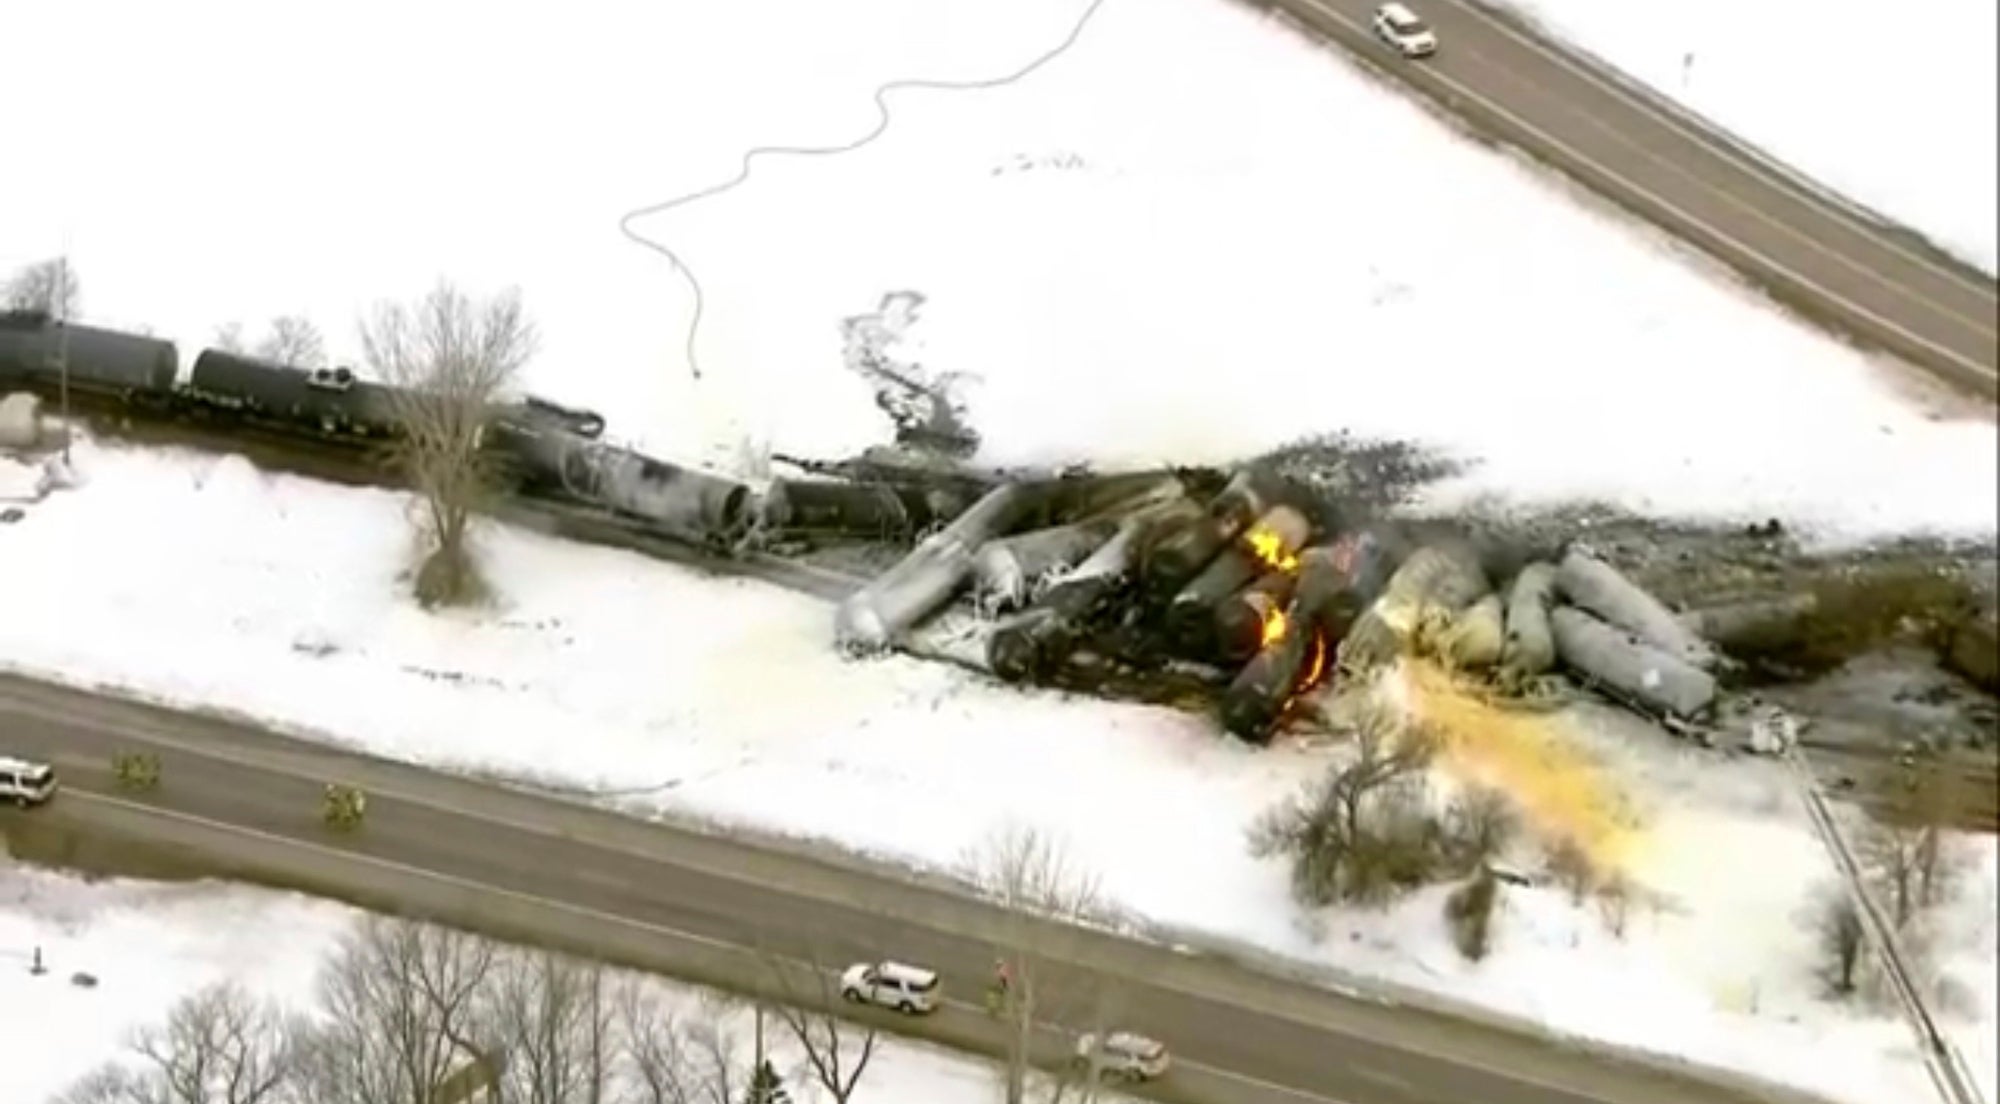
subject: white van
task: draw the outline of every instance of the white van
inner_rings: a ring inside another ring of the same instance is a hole
[[[0,801],[11,801],[23,808],[45,802],[57,792],[58,784],[54,769],[50,765],[0,755]]]
[[[842,994],[850,1002],[875,1004],[909,1014],[933,1012],[937,1006],[939,978],[934,971],[893,961],[861,963],[849,967],[842,975]]]

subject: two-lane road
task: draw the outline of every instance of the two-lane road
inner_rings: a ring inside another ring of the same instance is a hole
[[[0,749],[55,761],[67,788],[47,809],[0,813],[0,829],[23,841],[34,831],[79,837],[119,832],[215,859],[215,873],[259,878],[522,938],[587,949],[638,966],[675,973],[677,941],[821,963],[896,954],[938,966],[960,1001],[975,999],[1009,918],[983,901],[856,864],[668,827],[541,795],[341,752],[229,721],[0,676]],[[1164,1100],[1225,1104],[1670,1104],[1799,1100],[1804,1097],[1733,1085],[1550,1041],[1533,1033],[1413,1005],[1353,996],[1202,955],[1070,928],[1045,938],[1067,984],[1115,996],[1123,1021],[1171,1042],[1183,1066],[1146,1093]],[[335,778],[361,784],[370,795],[367,824],[352,836],[330,833],[317,819],[321,786]],[[150,750],[162,759],[161,787],[140,799],[115,789],[106,768],[116,749]],[[979,1048],[998,1038],[984,1016],[961,1005],[922,1030],[943,1041]],[[443,888],[415,900],[427,880]]]
[[[1610,69],[1551,43],[1480,0],[1419,0],[1413,6],[1437,29],[1439,53],[1421,61],[1403,60],[1373,38],[1368,26],[1372,0],[1260,0],[1376,67],[1489,137],[1514,145],[1733,267],[1792,308],[1850,338],[1900,355],[1974,395],[1994,398],[2000,354],[2000,303],[1993,280],[1936,253],[1900,229],[1882,223]],[[1775,95],[1785,86],[1781,61],[1771,70]]]

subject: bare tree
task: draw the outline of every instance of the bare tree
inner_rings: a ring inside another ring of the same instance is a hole
[[[772,1010],[792,1039],[800,1046],[812,1078],[839,1104],[849,1103],[876,1050],[877,1031],[871,1026],[850,1023],[842,1017],[839,979],[819,954],[809,954],[806,971],[811,981],[800,980],[798,968],[773,956],[764,956],[784,998]]]
[[[301,1104],[432,1104],[458,1067],[487,1053],[475,1036],[478,998],[491,972],[494,953],[491,944],[470,935],[397,918],[370,915],[342,940],[321,976],[321,1021],[301,1049]]]
[[[1445,904],[1446,917],[1455,946],[1466,959],[1476,962],[1483,960],[1491,949],[1491,918],[1500,893],[1499,882],[1490,869],[1482,867],[1470,879],[1447,896]]]
[[[1357,754],[1351,762],[1334,768],[1312,789],[1270,809],[1251,827],[1251,852],[1259,857],[1284,856],[1290,861],[1293,892],[1300,904],[1318,907],[1345,900],[1378,900],[1399,888],[1423,884],[1435,877],[1446,862],[1450,836],[1427,809],[1422,787],[1423,776],[1434,756],[1435,742],[1419,730],[1390,730],[1385,724],[1365,723],[1357,730]],[[1498,827],[1482,824],[1482,833]]]
[[[51,1104],[125,1104],[133,1099],[131,1087],[135,1079],[132,1073],[116,1063],[108,1063],[94,1068],[82,1077],[68,1086],[52,1099]]]
[[[480,446],[494,400],[532,354],[537,339],[516,291],[478,302],[443,282],[414,307],[385,302],[361,326],[360,338],[366,362],[381,378],[393,385],[404,469],[420,500],[423,555],[414,580],[417,599],[426,608],[475,602],[486,592],[470,543],[471,518],[492,490],[495,471]]]
[[[67,319],[75,319],[80,306],[80,284],[66,258],[51,258],[26,265],[17,270],[0,289],[0,300],[8,310],[38,312]]]
[[[266,336],[257,346],[255,354],[258,358],[280,364],[309,369],[323,367],[327,360],[324,339],[317,327],[306,317],[299,315],[286,315],[274,319]]]
[[[1062,1003],[1089,999],[1071,973],[1066,991],[1057,972],[1063,959],[1075,957],[1080,925],[1101,921],[1108,913],[1096,876],[1075,865],[1060,842],[1034,828],[1014,826],[995,833],[965,857],[964,872],[977,888],[1005,910],[999,960],[1007,971],[1008,989],[1000,1010],[1009,1031],[1004,1066],[1006,1104],[1022,1104],[1026,1096],[1034,1028],[1038,1018],[1059,1019]]]
[[[519,1104],[599,1104],[611,1089],[617,1052],[614,1009],[603,966],[544,951],[504,953],[498,958],[479,1014],[491,1049],[506,1054],[505,1069],[500,1077],[503,1099]]]
[[[742,1063],[740,1039],[727,1025],[733,1003],[717,993],[704,995],[701,1011],[695,1023],[685,1026],[683,1048],[689,1059],[685,1070],[696,1092],[692,1099],[698,1104],[740,1104],[741,1090],[748,1086],[748,1073],[763,1056],[756,1053],[750,1063]]]
[[[1104,1043],[1122,1012],[1121,993],[1115,988],[1106,988],[1091,994],[1086,1015],[1077,1020],[1083,1030],[1076,1040],[1076,1049],[1051,1071],[1033,1080],[1039,1083],[1037,1096],[1041,1104],[1096,1104],[1107,1097],[1114,1072],[1108,1062]],[[1085,1047],[1085,1040],[1094,1040],[1096,1045]]]
[[[276,1100],[288,1084],[292,1070],[293,1022],[273,1007],[255,1001],[238,986],[226,983],[206,987],[175,1003],[163,1026],[139,1029],[130,1044],[138,1069],[112,1063],[99,1068],[64,1094],[65,1104],[256,1104]]]
[[[1858,984],[1857,968],[1862,962],[1866,948],[1865,933],[1859,907],[1847,886],[1838,880],[1816,885],[1808,905],[1808,917],[1823,955],[1820,974],[1832,994],[1843,998],[1855,993]]]
[[[1857,850],[1873,889],[1890,909],[1890,920],[1898,930],[1906,929],[1920,912],[1942,902],[1949,896],[1957,869],[1946,834],[1963,815],[1969,798],[1966,781],[1935,753],[1911,754],[1872,779],[1873,813],[1857,836]]]
[[[660,1010],[657,994],[641,983],[629,982],[620,987],[615,998],[618,1025],[620,1101],[630,1104],[707,1104],[695,1053],[683,1024],[671,1015]]]
[[[248,355],[248,347],[244,337],[242,324],[236,320],[217,326],[210,344],[221,351],[237,355]]]

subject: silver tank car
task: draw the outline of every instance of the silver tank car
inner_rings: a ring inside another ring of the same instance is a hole
[[[836,610],[834,632],[837,647],[853,655],[886,650],[925,617],[947,602],[968,580],[977,548],[1009,532],[1034,505],[1020,484],[1005,483],[992,490],[940,530],[924,540],[903,559],[846,600]]]
[[[178,371],[178,353],[173,343],[147,336],[81,325],[60,326],[45,312],[0,312],[0,382],[55,388],[61,385],[63,359],[67,360],[69,386],[75,390],[128,398],[140,396],[163,398],[172,391]]]
[[[558,490],[572,498],[646,520],[670,536],[721,546],[733,545],[746,531],[749,523],[750,488],[735,481],[656,460],[638,453],[557,429],[524,427],[501,422],[488,429],[487,445],[512,460],[528,482]]]

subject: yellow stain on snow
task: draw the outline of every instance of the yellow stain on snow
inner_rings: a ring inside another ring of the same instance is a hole
[[[1396,672],[1410,717],[1438,734],[1441,765],[1464,781],[1488,785],[1506,792],[1518,803],[1529,828],[1544,839],[1570,838],[1602,873],[1623,870],[1634,857],[1641,829],[1623,787],[1588,751],[1568,720],[1559,714],[1527,711],[1492,702],[1432,662],[1405,658]]]

